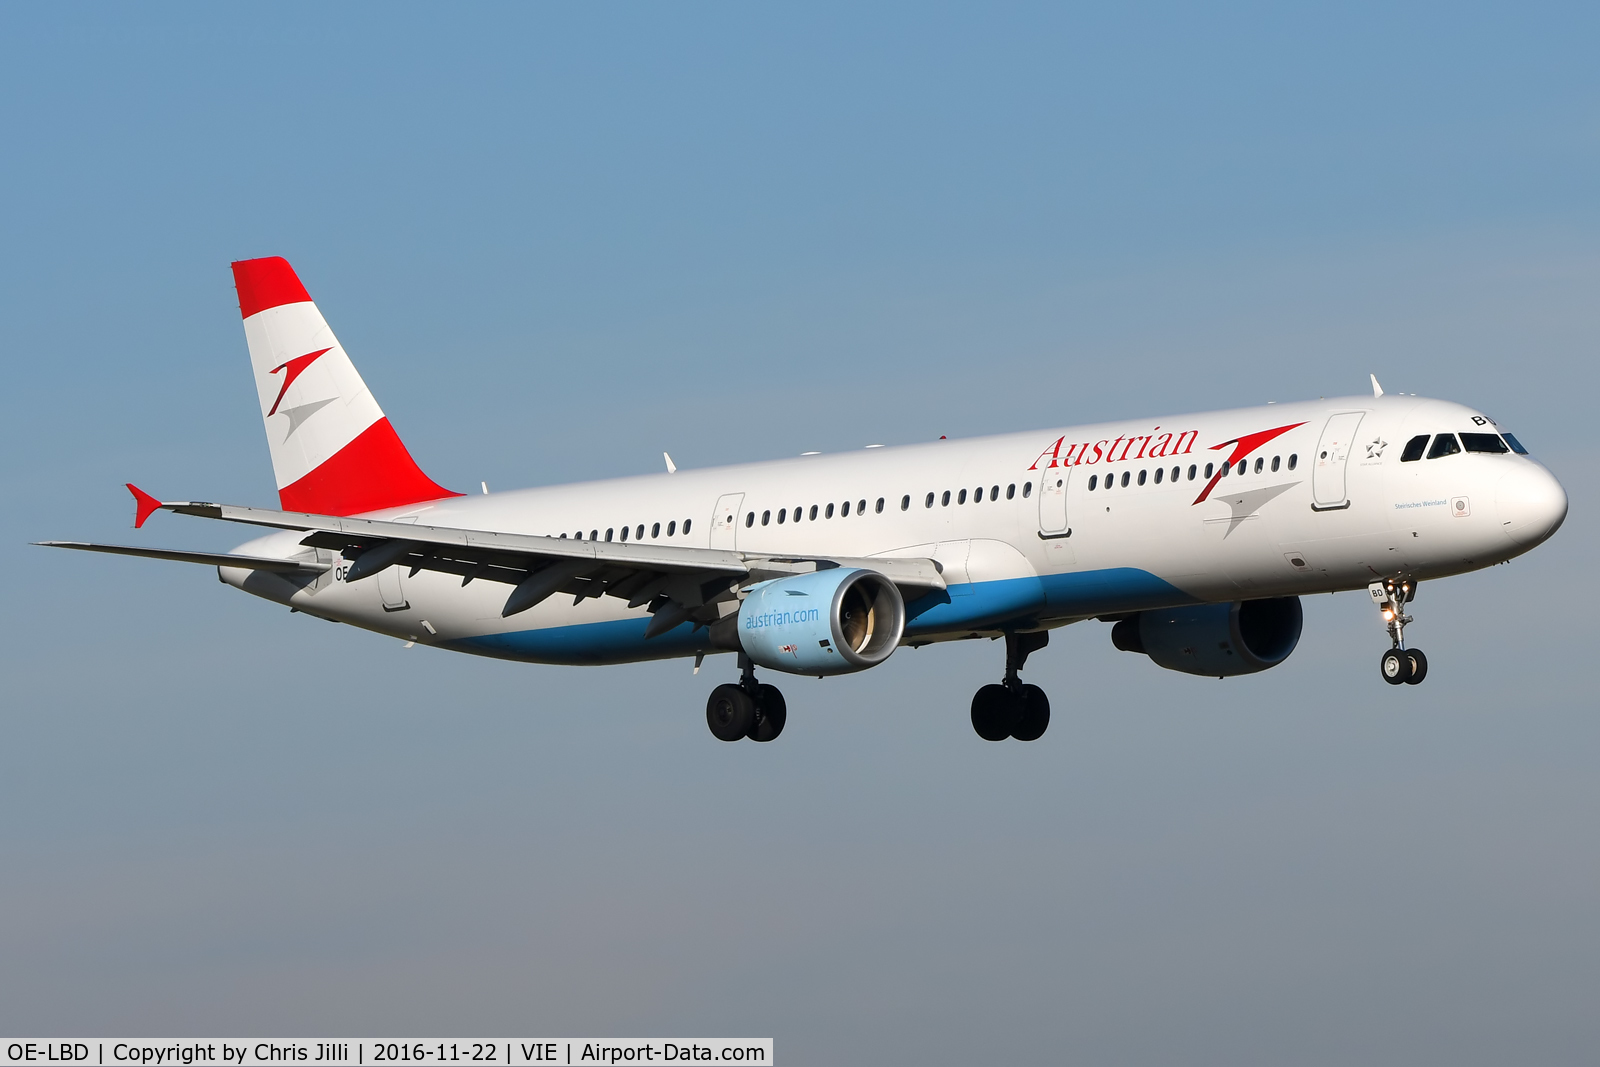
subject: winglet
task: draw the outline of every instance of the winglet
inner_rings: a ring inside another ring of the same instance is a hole
[[[1374,398],[1378,398],[1383,396],[1384,392],[1374,374],[1369,373],[1369,377],[1372,385]]]
[[[132,494],[136,501],[136,515],[135,528],[140,528],[154,511],[158,510],[162,505],[160,501],[139,489],[131,483],[125,483],[127,488]]]

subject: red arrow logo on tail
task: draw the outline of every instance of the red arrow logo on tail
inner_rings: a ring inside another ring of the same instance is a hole
[[[275,414],[287,390],[301,373],[313,362],[322,355],[331,350],[331,347],[294,358],[268,372],[276,375],[281,371],[286,371],[285,377],[277,397],[271,409],[268,413],[268,417]]]

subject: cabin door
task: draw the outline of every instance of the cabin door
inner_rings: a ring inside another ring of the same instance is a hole
[[[1360,423],[1364,416],[1363,412],[1338,413],[1330,417],[1323,431],[1313,458],[1313,510],[1338,510],[1349,506],[1346,485],[1346,463]]]
[[[736,533],[738,526],[740,508],[744,493],[724,494],[718,499],[714,513],[710,539],[710,548],[732,550],[736,548]]]
[[[1057,467],[1041,471],[1038,492],[1039,524],[1040,536],[1044,538],[1064,538],[1070,535],[1067,507],[1067,486],[1071,469],[1067,467]]]

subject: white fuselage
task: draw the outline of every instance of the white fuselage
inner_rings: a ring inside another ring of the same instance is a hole
[[[924,557],[939,561],[948,590],[908,605],[907,644],[1198,602],[1220,602],[1361,588],[1380,578],[1432,579],[1504,562],[1551,536],[1566,514],[1566,495],[1549,471],[1525,455],[1468,452],[1402,463],[1400,450],[1416,435],[1496,430],[1484,414],[1451,402],[1392,395],[1344,398],[903,446],[440,500],[374,514],[370,517],[524,534],[656,542],[768,555]],[[312,614],[423,643],[501,657],[560,663],[619,662],[713,651],[702,627],[643,640],[646,611],[605,596],[575,604],[561,595],[504,619],[507,586],[424,570],[412,575],[398,568],[349,584],[334,554],[300,546],[303,534],[284,531],[241,545],[240,553],[314,559],[337,565],[314,581],[293,582],[269,572],[222,569],[226,582]],[[1205,473],[1240,453],[1226,476]]]

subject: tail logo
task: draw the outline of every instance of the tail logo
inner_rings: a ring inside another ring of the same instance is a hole
[[[302,372],[313,362],[331,349],[331,347],[294,358],[272,369],[269,373],[274,374],[285,372],[285,377],[276,399],[268,413],[268,417],[277,413],[280,404],[288,389]]]

